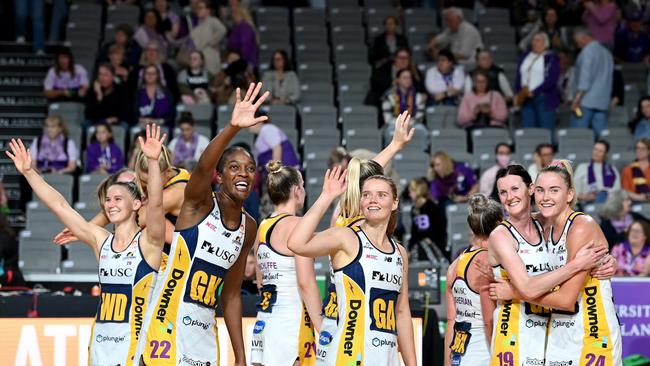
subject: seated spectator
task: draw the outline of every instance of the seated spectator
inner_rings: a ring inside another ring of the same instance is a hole
[[[627,19],[624,26],[619,29],[616,33],[615,38],[614,54],[616,62],[623,62],[636,63],[641,62],[647,59],[650,52],[650,39],[648,39],[648,33],[643,29],[642,18],[642,13],[638,12],[633,12]]]
[[[191,28],[188,39],[181,48],[177,57],[182,65],[189,63],[189,53],[193,50],[198,50],[203,53],[205,61],[205,66],[209,73],[214,75],[219,72],[221,63],[220,52],[220,45],[227,31],[222,22],[211,14],[209,2],[204,0],[199,0],[193,9],[197,17],[197,24]],[[187,58],[182,57],[187,53]]]
[[[425,85],[433,104],[438,105],[458,105],[459,98],[464,85],[464,72],[462,66],[457,66],[455,56],[448,50],[443,50],[439,52],[436,64],[427,70]]]
[[[452,158],[444,151],[437,151],[431,158],[428,176],[430,182],[429,187],[433,200],[442,204],[467,202],[470,196],[478,191],[478,186],[474,171],[468,164],[461,162],[454,162]]]
[[[479,185],[479,192],[489,197],[495,197],[498,201],[498,196],[495,189],[496,175],[499,170],[508,166],[512,161],[512,147],[508,144],[503,142],[497,144],[495,148],[495,165],[485,170],[480,178]]]
[[[583,4],[585,8],[584,12],[582,16],[582,20],[592,34],[594,38],[604,46],[611,50],[613,49],[614,43],[614,34],[618,20],[618,9],[615,3],[609,0],[597,0],[593,1],[587,1]]]
[[[634,119],[628,123],[628,126],[633,135],[635,141],[638,141],[643,138],[648,139],[650,138],[650,96],[644,96],[639,100],[636,115]]]
[[[85,98],[85,110],[86,126],[88,127],[99,122],[106,123],[111,125],[120,123],[125,125],[129,119],[131,113],[126,92],[123,85],[117,85],[115,82],[115,76],[113,66],[109,64],[101,64],[97,70],[97,77]]]
[[[403,35],[399,33],[399,27],[397,18],[393,16],[387,16],[384,20],[384,32],[383,32],[375,37],[370,50],[369,60],[373,67],[377,68],[390,61],[396,50],[400,48],[408,48],[408,41]]]
[[[124,48],[121,45],[114,44],[109,47],[108,52],[108,59],[110,64],[113,68],[115,72],[115,76],[114,81],[116,84],[125,85],[129,78],[129,70],[126,65],[124,60],[125,52]]]
[[[560,92],[558,84],[560,73],[560,67],[559,60],[556,54],[548,50],[549,42],[547,34],[543,32],[538,32],[532,38],[532,50],[519,59],[515,87],[517,95],[514,102],[516,106],[521,106],[521,121],[524,128],[532,127],[543,128],[553,131],[556,123],[556,110],[560,102]]]
[[[408,193],[413,206],[411,213],[412,220],[411,227],[411,237],[409,241],[408,249],[412,254],[416,249],[419,254],[418,258],[427,258],[420,246],[422,245],[431,246],[435,245],[440,253],[449,258],[449,254],[446,249],[447,239],[446,225],[447,221],[444,207],[438,204],[432,200],[429,190],[428,183],[425,178],[418,178],[410,181],[408,185]]]
[[[365,104],[379,106],[381,105],[381,98],[392,85],[396,77],[398,70],[407,69],[411,71],[417,91],[423,91],[423,80],[422,76],[413,63],[412,56],[410,50],[403,48],[398,48],[394,55],[392,63],[385,63],[380,67],[372,70],[371,81],[371,87],[365,100]]]
[[[190,62],[188,67],[180,71],[177,79],[181,96],[182,102],[186,104],[210,103],[209,89],[212,79],[211,75],[208,73],[204,66],[204,59],[203,54],[199,51],[193,51],[190,55]]]
[[[474,75],[474,88],[463,96],[458,112],[458,125],[464,128],[469,129],[479,128],[492,126],[493,127],[503,127],[507,124],[508,114],[508,110],[505,101],[500,93],[489,90],[487,75],[482,71],[477,71]]]
[[[156,9],[148,9],[141,14],[140,25],[136,30],[133,36],[133,38],[138,45],[142,48],[144,48],[152,42],[157,42],[160,46],[160,50],[163,56],[167,55],[168,42],[162,29],[162,18]]]
[[[502,68],[494,64],[491,53],[487,50],[482,50],[477,52],[476,57],[476,68],[465,76],[464,93],[470,92],[473,86],[473,76],[476,71],[481,70],[485,72],[488,78],[488,88],[491,90],[497,91],[505,98],[506,102],[511,102],[513,97],[513,92],[509,82]]]
[[[43,133],[32,141],[30,148],[32,161],[32,165],[39,173],[49,173],[70,174],[75,172],[77,168],[77,162],[79,155],[77,147],[74,141],[68,138],[68,130],[62,118],[58,116],[49,116],[44,120]]]
[[[249,69],[248,64],[241,56],[238,51],[230,50],[226,54],[226,60],[227,64],[226,68],[218,73],[215,77],[211,88],[213,92],[212,97],[214,103],[218,105],[225,105],[223,104],[233,105],[235,101],[235,91],[237,87],[241,87],[244,91],[249,85],[257,80],[253,72]]]
[[[103,123],[95,125],[95,131],[91,138],[91,142],[86,151],[85,170],[86,173],[112,174],[124,167],[124,158],[123,153],[119,147],[115,144],[112,129],[110,125]]]
[[[623,168],[621,175],[621,183],[624,190],[630,195],[631,199],[637,202],[646,202],[650,201],[650,139],[646,138],[641,138],[635,142],[635,151],[636,159],[630,164]]]
[[[542,169],[551,164],[554,159],[554,155],[555,151],[553,145],[549,143],[542,143],[537,145],[533,155],[533,163],[528,166],[527,170],[531,177],[533,182],[535,181],[538,174]]]
[[[410,70],[404,69],[398,72],[394,87],[389,90],[384,97],[382,102],[384,120],[388,136],[392,136],[395,125],[396,118],[401,114],[406,111],[410,114],[413,125],[418,131],[418,133],[427,133],[428,131],[424,124],[424,117],[426,94],[422,93],[418,93],[413,84],[413,79]],[[390,137],[386,140],[390,141]]]
[[[191,112],[183,112],[177,124],[181,134],[170,141],[168,148],[172,156],[173,165],[187,169],[191,171],[198,161],[201,155],[210,142],[209,138],[196,132],[195,121]]]
[[[73,55],[71,51],[68,47],[62,47],[56,52],[55,59],[55,65],[49,69],[44,82],[44,95],[50,102],[59,101],[77,101],[82,99],[87,92],[89,83],[87,73],[83,65],[75,64]]]
[[[137,68],[131,73],[129,81],[129,90],[133,91],[137,90],[139,85],[144,81],[144,68],[150,65],[156,66],[161,77],[160,82],[162,86],[166,88],[171,94],[175,103],[180,99],[180,94],[177,79],[176,72],[173,67],[166,62],[164,57],[161,53],[160,46],[157,42],[152,42],[148,44],[143,53]]]
[[[271,66],[269,70],[265,71],[262,78],[262,82],[264,86],[271,94],[269,99],[271,104],[295,104],[299,102],[300,98],[300,82],[297,75],[294,71],[286,51],[282,50],[277,50],[272,54]]]
[[[549,40],[549,48],[557,52],[567,50],[569,42],[568,41],[569,38],[565,31],[558,22],[558,17],[557,10],[549,6],[544,13],[544,18],[536,23],[535,25],[526,36],[522,38],[518,45],[520,52],[528,52],[532,39],[535,34],[539,32],[542,32],[546,34]]]
[[[155,65],[151,65],[144,68],[144,81],[138,90],[136,100],[136,114],[139,123],[143,125],[152,123],[163,124],[170,128],[173,126],[173,122],[175,107],[172,96],[163,86],[160,81],[160,74],[158,69]]]
[[[625,240],[615,245],[611,250],[611,254],[617,261],[618,266],[616,275],[621,276],[644,276],[648,275],[646,270],[650,255],[650,225],[645,221],[634,221],[627,231]]]
[[[574,177],[575,190],[579,201],[587,203],[593,202],[597,203],[601,203],[605,202],[608,192],[614,189],[620,189],[620,177],[617,168],[607,162],[607,153],[609,152],[610,146],[608,142],[604,140],[599,140],[593,145],[591,162],[579,164],[576,169]]]
[[[117,26],[114,41],[106,43],[100,52],[99,59],[100,62],[109,62],[110,48],[113,46],[119,46],[123,48],[124,52],[123,63],[126,68],[130,69],[138,65],[142,53],[142,49],[133,39],[133,28],[128,24],[121,24]]]
[[[449,47],[455,58],[461,62],[468,61],[474,59],[476,50],[484,48],[480,33],[474,25],[464,20],[462,11],[459,8],[451,7],[444,10],[443,14],[447,27],[444,31],[431,39],[428,46],[428,50],[433,60],[437,58],[437,51]]]
[[[284,166],[291,166],[300,170],[300,160],[297,155],[294,146],[283,131],[275,125],[269,122],[265,123],[256,125],[248,128],[248,131],[256,135],[254,147],[254,154],[258,169],[264,178],[265,164],[272,160],[276,160],[281,161]],[[260,181],[264,182],[265,178]]]
[[[168,42],[172,43],[177,39],[180,29],[180,17],[173,11],[171,9],[167,0],[154,0],[154,9],[157,10],[160,15],[161,19],[161,24],[160,28]]]
[[[254,24],[249,12],[244,8],[238,6],[232,8],[232,15],[233,25],[228,34],[227,48],[231,49],[238,50],[244,60],[254,67],[258,66],[257,43],[257,36]]]
[[[627,192],[623,190],[612,190],[608,195],[607,199],[604,204],[598,207],[598,214],[600,217],[600,226],[608,243],[610,250],[616,244],[625,240],[625,233],[634,221],[649,221],[641,214],[630,210],[632,202]]]

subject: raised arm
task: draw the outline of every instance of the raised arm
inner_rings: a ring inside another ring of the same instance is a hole
[[[385,168],[387,164],[391,161],[393,157],[407,145],[409,144],[412,139],[415,132],[415,128],[410,128],[409,124],[411,117],[407,111],[405,111],[398,116],[395,123],[395,128],[392,140],[389,145],[381,151],[378,155],[373,158],[373,160]]]
[[[255,113],[269,95],[269,92],[265,92],[255,103],[253,103],[262,88],[261,82],[256,84],[251,83],[243,100],[240,95],[240,89],[236,89],[236,101],[229,125],[211,141],[202,154],[185,188],[183,208],[191,210],[190,215],[195,216],[201,207],[207,207],[206,210],[212,207],[212,198],[211,194],[212,190],[211,183],[213,172],[223,152],[231,140],[240,129],[249,127],[267,120],[267,116],[255,117]],[[183,211],[178,220],[182,220]]]
[[[143,254],[148,263],[152,264],[155,269],[159,266],[162,249],[165,242],[165,230],[166,226],[165,213],[163,209],[162,177],[158,160],[162,150],[162,145],[167,135],[160,136],[161,132],[160,127],[155,125],[146,125],[146,141],[141,137],[138,138],[142,154],[144,154],[148,161],[148,188],[146,225],[143,233],[144,239],[142,248]]]
[[[70,230],[66,227],[53,238],[53,243],[60,245],[65,245],[75,241],[80,240],[75,236],[74,236]],[[103,228],[110,223],[104,212],[102,207],[102,210],[89,221],[91,223]]]
[[[71,228],[72,233],[82,241],[91,247],[98,257],[99,247],[103,241],[109,234],[106,230],[96,225],[89,223],[70,206],[63,196],[46,182],[31,166],[32,162],[30,150],[26,149],[21,139],[12,139],[10,143],[10,151],[6,151],[6,155],[12,160],[16,168],[27,180],[33,191],[41,200],[65,226]]]

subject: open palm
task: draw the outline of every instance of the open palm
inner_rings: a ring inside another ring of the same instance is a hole
[[[30,150],[26,149],[21,139],[12,139],[10,142],[10,151],[6,151],[6,155],[12,160],[15,165],[16,169],[23,175],[30,171],[32,167],[32,162]]]
[[[151,124],[146,126],[146,141],[141,137],[139,137],[139,141],[141,150],[144,155],[149,159],[158,160],[161,152],[163,143],[167,136],[166,132],[161,138],[160,136],[161,128],[155,124]]]
[[[342,169],[341,167],[337,165],[332,170],[328,169],[325,175],[323,185],[322,194],[329,196],[333,198],[340,196],[346,189],[346,176],[347,170]]]
[[[240,88],[237,88],[236,93],[236,102],[232,114],[230,125],[241,128],[247,128],[265,121],[269,118],[266,116],[255,117],[255,113],[257,110],[268,97],[270,93],[267,91],[254,103],[253,103],[258,95],[262,87],[262,83],[256,83],[258,84],[251,83],[246,93],[245,97],[241,100],[241,93]]]
[[[411,117],[408,111],[403,111],[397,118],[395,124],[395,128],[392,141],[395,145],[396,144],[402,148],[408,144],[412,139],[415,132],[414,128],[410,127],[410,121]]]

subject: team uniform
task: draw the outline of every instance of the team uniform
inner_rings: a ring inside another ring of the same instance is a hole
[[[219,355],[216,319],[216,311],[220,291],[227,273],[240,255],[245,235],[246,214],[242,212],[239,225],[234,229],[229,229],[223,224],[217,199],[213,197],[213,208],[197,225],[175,232],[167,268],[159,280],[153,295],[152,301],[145,325],[146,335],[141,338],[136,355],[141,356],[145,365],[218,365]]]
[[[330,275],[330,283],[327,290],[326,296],[322,304],[322,313],[323,317],[321,325],[321,329],[319,339],[319,343],[321,342],[328,343],[336,329],[338,324],[338,306],[334,276],[334,272],[330,261],[329,271]],[[363,214],[352,218],[345,218],[342,216],[338,216],[336,221],[335,226],[340,227],[352,227],[359,224],[364,218]],[[318,352],[317,356],[318,360],[323,361],[322,352]]]
[[[546,365],[551,366],[571,365],[576,366],[617,366],[622,365],[622,343],[620,327],[614,305],[610,280],[599,280],[588,274],[578,297],[575,312],[565,312],[554,310],[551,315],[546,354]],[[584,214],[580,212],[573,212],[565,223],[562,234],[557,243],[553,242],[553,227],[547,241],[552,267],[559,268],[566,265],[567,259],[567,238],[568,232],[576,217]]]
[[[189,182],[190,174],[187,170],[180,168],[172,168],[175,170],[176,174],[163,185],[163,191],[168,188],[177,184],[181,183],[185,183]],[[164,243],[160,269],[161,272],[165,271],[167,261],[168,257],[171,247],[168,243]],[[177,220],[177,216],[170,213],[166,213],[165,218],[175,225]]]
[[[157,273],[144,259],[139,245],[141,230],[134,237],[128,247],[120,252],[113,251],[112,245],[114,234],[109,235],[100,248],[99,271],[99,278],[101,286],[101,296],[95,321],[93,327],[90,346],[90,365],[97,366],[134,365],[133,359],[144,316],[147,308],[156,278]]]
[[[497,307],[494,313],[494,324],[492,340],[491,366],[500,366],[507,365],[518,366],[522,365],[539,366],[544,365],[545,340],[550,314],[550,309],[518,300],[497,301]],[[536,244],[529,243],[516,229],[509,221],[503,221],[501,225],[505,226],[518,243],[518,254],[525,266],[528,275],[535,276],[548,272],[550,268],[548,251],[544,239],[542,226],[538,221],[533,220],[541,241]],[[493,268],[494,277],[507,279],[508,275],[503,267],[500,265]]]
[[[359,251],[356,257],[351,263],[340,269],[334,271],[334,280],[338,302],[338,325],[331,338],[324,339],[322,333],[319,340],[319,354],[318,365],[367,365],[378,366],[399,364],[397,345],[396,307],[403,280],[403,261],[397,245],[391,240],[392,251],[388,253],[378,250],[359,227],[352,228],[359,241]]]
[[[456,366],[461,365],[488,365],[490,358],[489,347],[485,333],[485,329],[482,314],[481,301],[479,292],[470,287],[467,277],[467,271],[472,260],[480,253],[487,251],[483,248],[473,249],[470,248],[460,255],[457,262],[456,277],[451,287],[453,297],[456,310],[454,332],[451,343],[447,346],[451,347],[452,365]]]
[[[314,365],[316,357],[313,325],[300,296],[297,281],[295,261],[294,257],[281,254],[275,250],[270,242],[272,232],[278,222],[291,215],[284,214],[264,219],[260,224],[258,235],[259,246],[257,254],[258,264],[262,274],[262,281],[261,298],[258,308],[257,320],[254,327],[251,348],[251,362],[271,366],[293,365],[296,360],[300,360],[300,365]]]

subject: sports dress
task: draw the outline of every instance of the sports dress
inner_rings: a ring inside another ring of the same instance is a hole
[[[622,365],[622,343],[620,327],[614,304],[610,280],[599,280],[588,274],[578,297],[576,305],[576,311],[568,312],[554,310],[551,315],[546,354],[546,366],[561,366],[565,365],[580,366],[617,366]],[[547,241],[552,267],[559,268],[566,265],[567,259],[567,237],[571,226],[577,216],[585,214],[578,212],[573,212],[566,221],[562,234],[557,243],[553,241],[553,227]]]
[[[507,301],[498,301],[494,314],[494,326],[492,340],[491,366],[544,366],[544,358],[546,334],[550,313],[550,309],[518,300],[509,300]],[[518,254],[525,266],[528,275],[535,276],[550,271],[549,257],[543,237],[543,230],[539,221],[533,220],[541,241],[535,244],[528,243],[509,221],[503,221],[501,225],[506,227],[518,243]],[[493,268],[495,278],[509,279],[504,267],[500,265]]]
[[[274,249],[270,241],[272,232],[278,222],[291,215],[282,214],[263,220],[260,224],[258,235],[259,246],[257,254],[258,264],[262,274],[262,282],[261,297],[251,343],[251,362],[271,366],[291,366],[298,358],[301,365],[315,365],[316,354],[313,324],[301,299],[298,287],[294,257],[281,254]]]
[[[99,277],[101,288],[101,294],[96,317],[93,326],[90,347],[90,366],[101,366],[130,365],[134,364],[133,358],[145,315],[156,279],[157,272],[145,261],[139,246],[141,230],[134,237],[127,248],[120,252],[115,252],[112,246],[114,235],[109,235],[102,245],[99,255]]]
[[[319,334],[319,343],[322,342],[328,344],[331,340],[333,334],[337,328],[338,320],[338,305],[334,277],[334,273],[330,260],[329,269],[330,279],[329,284],[325,298],[322,304],[322,313],[323,317],[321,325],[321,330]],[[363,214],[352,218],[345,218],[342,216],[338,216],[335,225],[337,227],[352,227],[359,224],[364,218]],[[323,359],[323,352],[317,351],[317,358],[322,361]]]
[[[480,294],[477,290],[470,287],[467,278],[467,271],[472,260],[480,253],[486,251],[486,249],[480,248],[472,249],[470,248],[459,256],[457,264],[456,277],[451,287],[455,305],[456,313],[455,319],[454,332],[451,343],[447,346],[451,348],[452,362],[452,366],[465,365],[485,365],[489,364],[490,357],[489,346],[487,341],[482,313]]]
[[[338,325],[330,340],[319,339],[318,350],[322,358],[317,361],[321,365],[365,365],[372,366],[399,365],[397,345],[397,302],[403,281],[403,261],[397,245],[391,240],[392,251],[388,253],[378,250],[359,227],[351,228],[359,240],[359,252],[352,262],[340,269],[334,271],[334,281],[338,298]]]
[[[224,225],[217,200],[213,196],[213,208],[197,225],[175,232],[167,268],[157,283],[146,322],[146,335],[141,338],[136,355],[142,356],[144,364],[165,366],[178,365],[218,365],[219,355],[216,319],[216,312],[220,293],[226,274],[239,257],[245,236],[245,214],[242,210],[239,225],[232,229]]]

